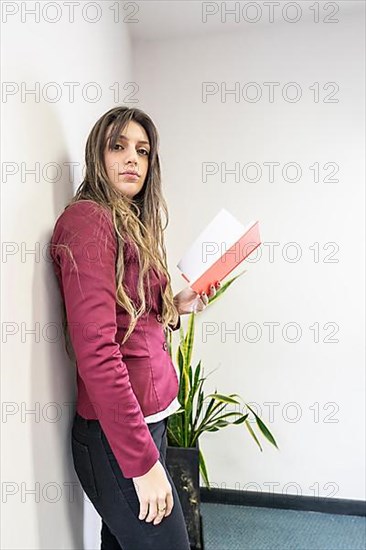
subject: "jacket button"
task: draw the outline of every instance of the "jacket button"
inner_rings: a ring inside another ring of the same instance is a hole
[[[162,316],[158,313],[156,316],[156,318],[159,323],[161,323],[163,319],[162,320]]]
[[[163,349],[166,350],[167,350],[168,347],[166,342],[164,342],[163,345]]]

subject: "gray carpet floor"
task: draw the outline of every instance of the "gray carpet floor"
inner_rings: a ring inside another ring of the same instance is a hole
[[[366,518],[358,516],[335,515],[315,512],[274,509],[233,505],[226,505],[201,502],[201,510],[205,550],[366,550]]]

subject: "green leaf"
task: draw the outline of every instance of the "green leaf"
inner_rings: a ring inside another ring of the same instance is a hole
[[[240,404],[237,400],[233,399],[230,397],[220,394],[214,393],[216,394],[211,394],[207,395],[207,397],[211,397],[218,401],[223,402],[229,404]]]
[[[206,412],[203,418],[202,423],[204,423],[209,417],[211,413],[214,409],[214,404],[216,408],[220,406],[220,404],[217,404],[215,405],[215,399],[213,398],[212,397],[207,407]],[[209,396],[205,396],[203,400],[204,400]]]
[[[231,423],[234,424],[239,424],[245,421],[245,419],[248,415],[241,416],[241,413],[237,412],[230,412],[223,414],[219,419],[229,418],[233,416],[236,416],[240,415],[240,418],[233,422]]]
[[[238,424],[244,423],[244,421],[248,418],[248,414],[243,415],[241,418],[240,418],[233,422],[233,424],[239,425]]]
[[[190,364],[189,369],[189,386],[191,389],[192,385],[192,368]]]
[[[209,483],[207,470],[205,461],[202,451],[201,453],[201,449],[199,449],[199,465],[201,474],[203,478],[205,484],[207,488],[211,488]]]
[[[278,446],[273,436],[260,417],[256,417],[256,421],[262,433],[267,439],[271,444],[273,444],[278,450]]]
[[[248,420],[247,421],[246,419],[245,424],[249,432],[259,447],[260,450],[263,451],[262,447],[252,428]]]
[[[215,425],[218,427],[225,427],[229,425],[230,423],[224,420],[220,419],[221,420],[217,420]]]
[[[182,345],[179,345],[177,351],[177,360],[179,371],[179,375],[182,376],[182,374],[184,363],[184,357],[183,352]]]
[[[204,394],[201,388],[204,382],[204,379],[200,379],[199,383],[197,387],[198,396],[196,413],[196,417],[199,417],[203,404],[204,398]]]
[[[222,296],[235,280],[239,277],[243,275],[247,272],[247,270],[243,270],[243,271],[236,275],[230,279],[225,283],[222,286],[219,290],[217,290],[215,295],[211,298],[209,298],[209,305]]]
[[[168,426],[167,431],[167,435],[168,443],[171,445],[173,442],[173,446],[180,446],[180,444],[179,437],[177,437],[176,430],[172,429]]]
[[[185,367],[188,368],[188,367],[191,363],[191,358],[193,349],[194,337],[194,327],[195,317],[193,312],[189,317],[188,326],[187,332],[184,344]]]
[[[277,443],[276,442],[273,436],[265,424],[249,405],[246,405],[248,408],[254,415],[259,428],[262,433],[267,439],[271,444],[272,444],[278,449]]]
[[[200,360],[195,370],[194,381],[193,385],[195,390],[197,387],[201,370],[201,360]]]

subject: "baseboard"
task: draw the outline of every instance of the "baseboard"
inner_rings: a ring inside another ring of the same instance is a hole
[[[362,516],[366,516],[366,501],[357,500],[296,495],[286,495],[278,493],[270,493],[251,491],[213,488],[209,489],[201,486],[200,489],[201,502],[235,505],[285,509],[320,512],[325,513],[347,515]]]

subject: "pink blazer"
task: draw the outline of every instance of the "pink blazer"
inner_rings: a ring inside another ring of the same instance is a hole
[[[144,475],[158,460],[159,452],[143,417],[164,410],[178,394],[179,385],[176,370],[169,354],[165,335],[162,325],[162,299],[156,270],[151,270],[151,285],[153,297],[151,311],[140,318],[134,330],[125,344],[120,344],[128,326],[129,316],[116,301],[115,267],[117,251],[117,241],[110,212],[93,201],[83,200],[68,206],[56,221],[50,244],[51,256],[63,300],[65,304],[71,340],[76,358],[78,391],[76,409],[81,416],[88,419],[98,419],[124,476],[128,478]],[[137,256],[130,242],[124,248],[125,280],[131,298],[137,297],[136,284],[138,273]],[[66,243],[72,251],[75,264],[65,250],[53,246]],[[180,317],[178,324],[170,329],[177,330],[180,326]],[[161,284],[166,287],[166,277]]]

